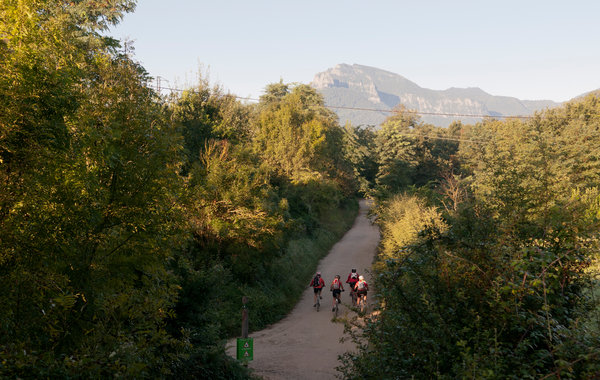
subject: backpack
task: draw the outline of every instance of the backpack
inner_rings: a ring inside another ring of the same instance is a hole
[[[358,289],[362,290],[366,288],[366,282],[364,281],[359,281],[358,284]]]
[[[313,287],[318,287],[320,284],[320,278],[319,276],[315,276],[313,280]]]
[[[332,287],[336,290],[340,289],[340,282],[337,278],[333,281]]]
[[[358,279],[358,274],[356,273],[352,273],[351,275],[351,279]]]

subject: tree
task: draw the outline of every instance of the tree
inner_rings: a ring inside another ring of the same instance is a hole
[[[411,184],[411,179],[416,165],[415,152],[410,138],[411,130],[415,128],[418,122],[418,115],[408,112],[403,106],[396,110],[394,115],[386,120],[382,125],[376,136],[377,155],[379,170],[377,177],[377,181],[378,185],[391,192],[395,192]]]
[[[367,322],[364,334],[367,339],[359,355],[347,354],[345,363],[353,366],[344,370],[348,377],[501,378],[597,377],[600,370],[597,364],[599,335],[597,328],[588,328],[598,304],[589,294],[598,287],[589,266],[597,259],[599,250],[600,200],[598,188],[589,186],[596,179],[594,156],[585,144],[597,126],[593,110],[597,103],[592,97],[581,103],[568,104],[562,109],[539,115],[528,121],[485,121],[469,129],[459,153],[471,192],[445,214],[448,229],[441,228],[433,219],[424,225],[420,224],[422,211],[414,217],[406,217],[413,203],[398,204],[390,202],[381,214],[383,256],[377,267],[376,285],[382,306],[379,314]],[[583,132],[582,147],[564,144],[566,136],[573,136]],[[413,224],[420,231],[417,240],[404,239]],[[592,160],[585,168],[574,163]],[[584,179],[579,176],[583,168],[590,177]]]
[[[183,137],[186,156],[186,162],[183,168],[183,174],[187,173],[200,156],[210,140],[226,140],[237,144],[250,138],[250,120],[251,112],[250,107],[240,104],[232,94],[224,94],[219,87],[211,87],[206,79],[201,79],[197,87],[183,92],[180,96],[174,96],[170,99],[169,106],[172,121],[178,126]]]
[[[355,127],[347,123],[344,127],[344,155],[348,163],[351,164],[355,179],[359,184],[359,189],[362,193],[366,194],[373,188],[378,170],[375,153],[375,131],[370,127]]]
[[[1,75],[3,104],[0,119],[1,173],[7,184],[0,191],[0,284],[5,291],[0,296],[0,359],[3,363],[0,373],[7,377],[103,377],[119,375],[133,377],[166,374],[184,343],[175,340],[163,328],[177,294],[175,279],[164,264],[178,244],[178,209],[173,202],[177,198],[180,145],[176,133],[164,116],[159,98],[144,85],[148,79],[142,68],[115,50],[114,42],[99,36],[97,32],[118,20],[133,4],[127,0],[100,4],[85,2],[67,3],[22,1],[2,3],[2,12],[10,23],[1,25],[4,44],[1,55],[5,69]]]
[[[322,175],[334,174],[335,169],[335,156],[341,157],[340,152],[341,148],[338,144],[341,134],[333,113],[325,108],[323,98],[314,89],[306,85],[299,85],[295,87],[287,94],[287,85],[280,84],[269,87],[270,91],[263,97],[256,123],[254,134],[255,151],[263,158],[268,165],[275,168],[283,174],[299,179],[306,175],[311,176],[318,173]]]
[[[390,193],[395,193],[403,190],[412,185],[422,187],[438,180],[440,173],[447,171],[455,164],[453,157],[458,149],[458,143],[452,139],[452,134],[456,132],[455,128],[451,129],[437,128],[433,126],[420,123],[417,115],[401,106],[395,110],[395,114],[386,120],[377,134],[376,141],[378,165],[377,183],[381,188]]]
[[[285,224],[284,211],[279,205],[279,199],[269,182],[269,173],[259,167],[244,148],[231,146],[228,142],[210,141],[206,146],[198,164],[192,168],[190,182],[190,201],[188,213],[196,247],[203,257],[198,259],[205,265],[215,261],[226,265],[238,280],[245,283],[251,283],[257,279],[258,274],[264,272],[264,267],[279,254]]]
[[[134,2],[130,0],[120,0],[102,4],[96,3],[57,1],[32,1],[4,2],[0,5],[0,14],[3,20],[0,24],[0,61],[2,65],[0,76],[0,158],[4,167],[14,172],[21,166],[37,164],[30,162],[36,155],[29,153],[41,150],[65,147],[68,143],[68,134],[65,127],[64,118],[75,111],[80,95],[78,85],[81,75],[91,56],[114,41],[100,37],[99,32],[118,22],[125,12],[133,10]]]

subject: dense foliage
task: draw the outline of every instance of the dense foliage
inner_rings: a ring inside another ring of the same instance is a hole
[[[352,222],[357,206],[354,197],[359,189],[378,198],[377,217],[383,235],[379,258],[374,268],[380,308],[355,335],[361,351],[345,355],[343,371],[348,378],[583,378],[600,376],[597,286],[592,268],[597,257],[600,216],[600,99],[593,95],[525,120],[487,120],[475,125],[438,128],[420,122],[415,114],[401,107],[378,130],[340,125],[319,94],[308,85],[270,84],[258,104],[245,104],[204,80],[182,93],[165,98],[148,87],[149,75],[118,42],[101,34],[135,7],[131,0],[89,1],[8,0],[0,3],[0,289],[0,378],[163,378],[182,377],[247,378],[248,372],[224,354],[224,340],[238,333],[241,295],[248,296],[253,330],[279,319],[295,304],[318,261]]]
[[[600,104],[597,96],[590,96],[527,120],[489,121],[461,128],[463,136],[453,174],[440,177],[434,192],[410,190],[412,194],[380,201],[379,220],[382,231],[382,248],[376,268],[380,308],[367,322],[365,330],[355,337],[361,346],[360,354],[346,354],[344,372],[347,378],[594,378],[600,374],[598,359],[600,342],[596,299],[591,296],[598,285],[591,265],[598,259],[600,211],[598,149]],[[400,151],[411,152],[404,143]]]
[[[449,128],[441,128],[421,123],[417,115],[400,106],[392,117],[387,118],[375,135],[374,154],[377,164],[376,185],[381,197],[396,193],[405,189],[410,186],[422,187],[439,180],[442,175],[450,171],[455,166],[454,157],[458,148],[458,143],[456,139],[458,129],[455,124]]]
[[[307,86],[280,85],[276,99],[265,98],[257,105],[246,105],[204,81],[182,94],[164,98],[148,87],[149,76],[116,41],[101,34],[135,6],[130,0],[112,0],[107,2],[26,0],[0,2],[0,288],[0,378],[147,378],[187,377],[246,378],[247,372],[224,354],[224,340],[238,332],[241,295],[249,296],[253,330],[279,319],[294,304],[318,261],[351,223],[357,207],[354,197],[358,184],[344,146],[347,133],[324,107],[320,95]]]

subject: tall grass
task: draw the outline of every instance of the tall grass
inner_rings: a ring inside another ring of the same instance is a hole
[[[255,285],[242,285],[232,284],[226,293],[228,297],[218,306],[228,311],[220,314],[225,318],[221,322],[230,336],[239,335],[240,327],[241,296],[249,297],[247,307],[250,313],[249,324],[250,331],[256,331],[285,317],[298,301],[316,269],[318,263],[329,251],[338,240],[351,228],[358,211],[358,205],[355,200],[338,209],[330,210],[319,222],[320,227],[316,228],[310,235],[298,236],[293,239],[289,240],[281,256],[274,260],[263,277],[259,279]]]

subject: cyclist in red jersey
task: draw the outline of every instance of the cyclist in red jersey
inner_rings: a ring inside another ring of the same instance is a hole
[[[359,280],[358,277],[359,277],[357,272],[356,269],[352,269],[348,276],[346,283],[348,283],[350,287],[351,292],[350,293],[351,298],[353,298],[353,293],[355,293],[354,287]]]
[[[364,279],[363,275],[359,276],[359,280],[356,284],[354,288],[356,290],[358,297],[358,302],[360,305],[361,301],[364,307],[366,307],[367,301],[368,284],[367,283]]]
[[[340,275],[336,275],[330,286],[330,290],[332,291],[333,297],[332,311],[336,310],[335,309],[335,304],[336,302],[341,303],[340,295],[343,290],[344,292],[344,288],[342,282],[341,284],[341,279]]]

